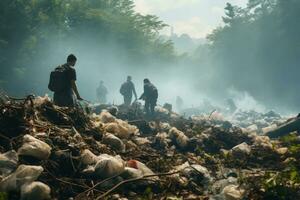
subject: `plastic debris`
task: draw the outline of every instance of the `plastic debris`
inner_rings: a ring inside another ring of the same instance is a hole
[[[177,128],[174,127],[169,130],[169,136],[175,143],[177,145],[181,148],[183,148],[187,147],[189,139],[185,134],[177,129]]]
[[[95,175],[102,178],[106,178],[114,176],[119,175],[124,172],[125,168],[125,166],[124,162],[121,158],[117,157],[110,156],[105,154],[101,155],[99,157],[100,160],[96,163],[95,168]]]
[[[1,180],[0,185],[0,191],[14,191],[19,190],[22,185],[26,183],[30,183],[36,180],[38,180],[37,179],[43,171],[43,167],[39,166],[24,165],[20,165],[16,170],[15,172],[6,177]]]
[[[20,155],[30,156],[34,157],[38,159],[45,160],[50,156],[52,148],[46,143],[31,136],[27,134],[28,135],[24,135],[23,140],[23,144],[21,148],[19,148],[18,153]]]
[[[127,166],[132,168],[137,169],[141,171],[142,175],[146,176],[148,175],[152,175],[154,174],[152,170],[149,168],[143,163],[139,161],[135,160],[130,160],[127,162]]]
[[[16,169],[18,162],[18,156],[16,152],[17,151],[11,150],[13,151],[9,151],[3,154],[0,154],[0,177],[4,175],[4,176],[10,173],[14,170]]]
[[[97,156],[93,154],[90,150],[86,149],[82,151],[81,155],[81,159],[82,163],[86,164],[84,165],[89,165],[96,164],[99,159]]]
[[[248,144],[244,142],[245,143],[242,143],[232,148],[231,151],[234,157],[235,156],[237,158],[243,158],[251,153],[251,148]]]
[[[234,185],[229,185],[225,187],[222,192],[224,196],[225,200],[242,200],[245,192],[245,190],[239,188],[238,186]]]
[[[153,120],[144,114],[143,108],[137,101],[130,107],[118,107],[117,112],[111,111],[103,111],[99,114],[91,113],[77,109],[61,108],[54,105],[45,98],[38,98],[31,103],[30,99],[17,101],[12,100],[0,102],[0,132],[1,136],[0,145],[0,191],[13,200],[22,199],[50,199],[47,187],[51,188],[52,199],[105,199],[140,199],[144,198],[155,199],[195,199],[199,198],[208,199],[250,199],[254,197],[262,199],[268,194],[276,194],[270,185],[276,182],[283,190],[285,196],[299,199],[296,192],[300,190],[296,174],[299,174],[299,147],[300,141],[297,133],[290,134],[283,131],[284,138],[274,139],[260,135],[271,127],[280,127],[286,119],[275,113],[261,113],[250,111],[241,111],[237,110],[229,117],[225,115],[218,108],[209,108],[207,112],[191,117],[186,117],[165,109],[158,106],[156,115]],[[31,191],[46,191],[37,193],[43,196],[35,197]],[[26,145],[31,147],[25,153],[22,149]],[[103,105],[100,110],[107,109],[112,105]],[[241,177],[243,181],[243,187],[238,186]],[[253,130],[249,133],[249,126],[253,126]],[[48,145],[47,152],[43,147]],[[19,158],[15,151],[19,151]],[[243,188],[249,189],[246,193]]]
[[[50,192],[51,194],[51,190],[49,186],[41,182],[31,182],[33,183],[25,184],[21,187],[21,200],[49,200],[51,199]]]
[[[108,145],[118,152],[125,152],[125,146],[122,140],[120,139],[116,136],[112,134],[108,133],[104,135],[102,141],[103,143]]]

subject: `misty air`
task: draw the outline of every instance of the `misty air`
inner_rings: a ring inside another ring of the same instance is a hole
[[[296,200],[300,199],[300,99],[299,91],[300,19],[300,0],[63,0],[0,0],[0,200],[46,200],[85,199],[140,200],[144,199],[173,200]]]

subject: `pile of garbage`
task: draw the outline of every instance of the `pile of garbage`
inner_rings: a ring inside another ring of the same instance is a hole
[[[244,129],[245,131],[256,132],[260,134],[264,134],[270,131],[275,129],[280,126],[286,122],[287,118],[282,116],[274,111],[270,111],[266,113],[262,113],[251,110],[252,111],[244,111],[238,110],[238,111],[234,113],[231,117],[231,121],[235,124]]]
[[[263,135],[271,131],[276,129],[286,123],[289,117],[284,117],[274,111],[270,111],[266,113],[261,113],[256,111],[250,110],[246,111],[242,110],[238,110],[232,113],[228,114],[224,114],[214,109],[210,114],[204,114],[194,115],[190,117],[195,120],[210,121],[216,125],[222,125],[225,121],[229,122],[233,125],[242,128],[243,132],[252,133],[256,133],[260,135]]]
[[[187,119],[173,112],[169,108],[160,107],[156,109],[157,115],[150,119],[145,116],[140,105],[134,105],[130,108],[122,107],[105,108],[97,114],[86,110],[65,108],[55,106],[48,97],[36,97],[30,96],[23,100],[4,99],[0,101],[0,199],[114,199],[118,200],[137,199],[222,199],[230,200],[249,199],[270,199],[284,195],[288,197],[299,198],[300,184],[300,140],[296,134],[288,135],[278,140],[273,140],[266,136],[261,136],[254,132],[249,133],[227,121],[221,119],[215,120],[200,118],[191,118]]]

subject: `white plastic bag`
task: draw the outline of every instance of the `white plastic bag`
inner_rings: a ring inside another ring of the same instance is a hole
[[[105,111],[101,112],[101,113],[99,117],[101,121],[101,122],[106,123],[108,123],[115,122],[116,118],[110,113],[108,111]]]
[[[177,145],[181,148],[183,148],[187,147],[189,139],[185,134],[177,129],[177,128],[174,127],[169,130],[169,136],[171,139],[171,140],[175,141]]]
[[[13,151],[9,151],[3,154],[0,154],[0,175],[6,175],[10,173],[14,170],[16,169],[18,162],[18,156],[16,152],[17,151],[11,150]]]
[[[243,199],[243,198],[245,191],[245,190],[239,188],[238,186],[234,185],[229,185],[225,187],[222,192],[223,195],[225,200],[239,200]]]
[[[127,139],[134,135],[137,135],[139,131],[139,129],[135,126],[131,125],[124,121],[118,119],[117,118],[115,122],[105,124],[104,127],[106,131],[107,132],[111,133],[115,135],[121,139]]]
[[[49,186],[41,182],[31,182],[33,183],[25,184],[21,187],[21,200],[46,200],[51,199],[51,198],[50,194],[51,190]]]
[[[15,172],[4,178],[0,183],[0,191],[6,191],[4,192],[19,190],[22,185],[26,183],[30,183],[34,181],[39,177],[43,170],[43,167],[39,166],[25,165],[20,165]]]
[[[129,167],[125,167],[125,169],[122,175],[121,176],[125,179],[129,179],[142,177],[143,175],[141,170]]]
[[[90,150],[86,149],[82,151],[81,154],[81,162],[86,165],[92,165],[97,163],[99,159],[96,155],[93,154]]]
[[[41,160],[46,160],[50,156],[52,148],[46,143],[33,137],[32,136],[27,134],[28,135],[24,135],[23,140],[23,144],[21,148],[19,148],[18,153],[20,155],[22,155],[31,156]]]
[[[152,170],[149,168],[143,163],[136,160],[131,160],[127,161],[127,166],[132,168],[140,170],[142,174],[143,175],[145,176],[152,175],[154,174]]]
[[[123,171],[124,173],[125,166],[123,160],[118,157],[116,157],[110,156],[106,154],[103,154],[99,156],[100,159],[95,166],[95,175],[102,178],[106,178],[114,176],[122,173]]]
[[[122,140],[120,139],[116,136],[112,134],[108,133],[106,134],[105,134],[102,140],[103,143],[108,145],[113,148],[112,149],[117,151],[120,152],[125,152],[125,146]]]

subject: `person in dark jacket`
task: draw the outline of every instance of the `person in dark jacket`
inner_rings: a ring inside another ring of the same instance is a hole
[[[70,54],[67,58],[67,63],[66,63],[59,67],[65,68],[66,78],[65,83],[66,85],[64,90],[59,92],[54,92],[54,104],[58,106],[65,107],[75,107],[76,105],[76,100],[83,100],[80,95],[77,88],[76,81],[76,73],[75,66],[77,59],[73,54]]]
[[[137,100],[137,96],[134,84],[132,81],[132,77],[130,76],[128,76],[127,79],[127,81],[123,83],[120,89],[120,93],[123,95],[124,101],[124,105],[129,106],[131,105],[132,100],[132,96],[134,93],[135,99],[136,100]]]
[[[149,79],[145,78],[147,79],[144,79],[144,92],[139,99],[141,99],[145,101],[145,108],[146,114],[150,115],[154,115],[155,113],[155,107],[157,103],[158,95],[158,91],[156,87],[151,83]]]

